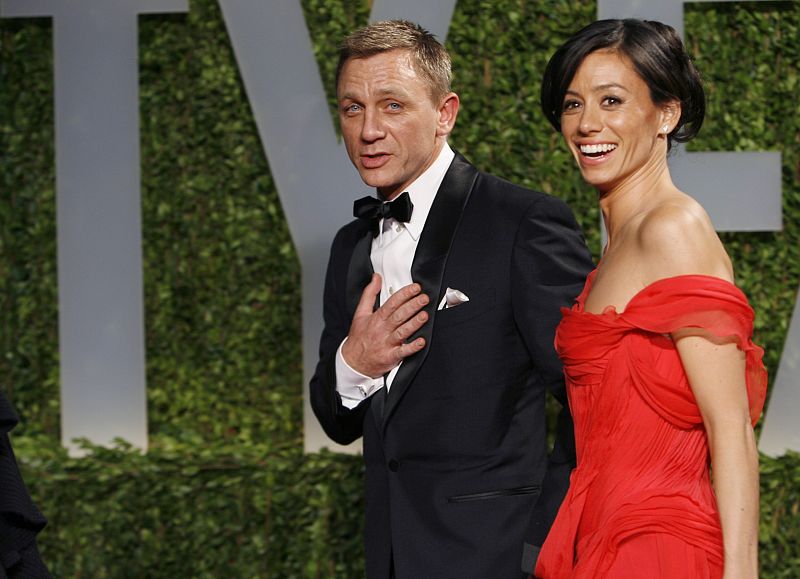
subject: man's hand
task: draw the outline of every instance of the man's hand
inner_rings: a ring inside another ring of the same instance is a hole
[[[348,337],[342,348],[342,355],[345,361],[350,367],[364,375],[374,378],[384,375],[405,358],[423,349],[426,341],[421,337],[410,343],[404,342],[423,326],[428,319],[428,314],[421,310],[429,301],[428,295],[421,294],[421,286],[415,283],[409,284],[396,292],[377,310],[373,312],[374,303],[380,292],[382,278],[374,273],[372,279],[363,292],[353,318]]]

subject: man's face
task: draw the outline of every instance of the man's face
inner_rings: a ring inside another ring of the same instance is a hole
[[[434,162],[454,124],[458,106],[458,97],[451,92],[435,104],[428,86],[415,70],[409,52],[404,50],[393,50],[368,57],[349,59],[342,68],[337,89],[340,123],[348,155],[366,184],[377,188],[383,199],[392,199],[403,191]]]

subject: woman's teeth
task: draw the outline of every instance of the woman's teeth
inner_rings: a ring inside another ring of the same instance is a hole
[[[580,151],[584,154],[601,154],[609,152],[617,148],[617,145],[608,143],[599,144],[580,145]]]

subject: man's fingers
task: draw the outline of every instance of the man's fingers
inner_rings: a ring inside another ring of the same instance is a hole
[[[396,327],[402,325],[410,319],[429,303],[428,295],[422,294],[413,297],[402,304],[389,315],[389,323]]]
[[[398,308],[421,293],[421,286],[416,283],[412,283],[401,288],[388,298],[385,303],[381,306],[380,311],[384,319],[388,319]]]
[[[397,352],[401,360],[407,357],[420,351],[424,348],[425,344],[424,338],[418,338],[413,341],[409,343],[405,344],[401,344],[398,348]]]
[[[427,322],[428,318],[427,312],[422,311],[413,316],[406,322],[396,328],[394,332],[394,336],[398,341],[403,342],[416,332]]]
[[[379,274],[373,273],[370,283],[366,286],[362,293],[361,297],[354,313],[354,317],[369,315],[373,312],[376,296],[380,293],[381,283],[381,278]]]

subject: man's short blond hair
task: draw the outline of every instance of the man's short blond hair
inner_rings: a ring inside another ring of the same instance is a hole
[[[336,81],[337,91],[341,72],[345,63],[349,60],[357,58],[365,58],[378,54],[394,50],[405,50],[410,53],[415,70],[427,84],[432,98],[436,103],[451,91],[452,74],[450,57],[443,45],[428,31],[416,24],[405,20],[387,20],[373,23],[357,30],[344,39],[339,48],[339,59],[336,72]]]

